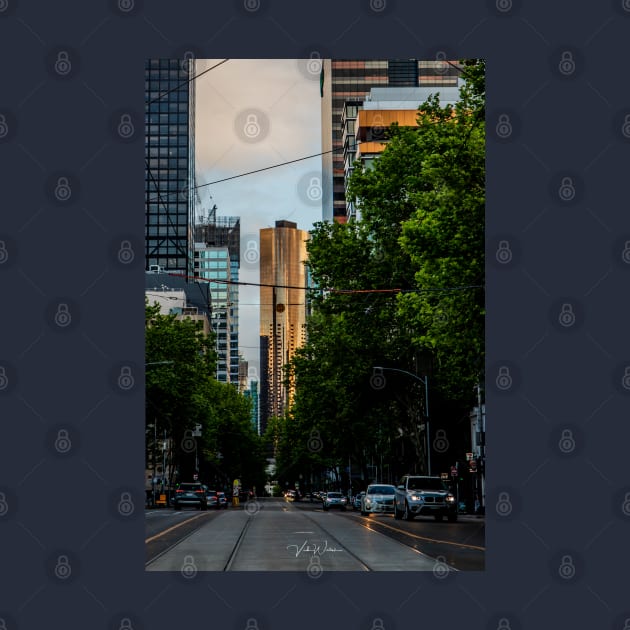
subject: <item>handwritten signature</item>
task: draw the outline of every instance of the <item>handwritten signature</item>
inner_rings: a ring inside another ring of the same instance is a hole
[[[322,555],[327,552],[339,552],[344,550],[333,547],[328,547],[327,540],[324,540],[323,545],[310,545],[306,539],[302,545],[288,545],[287,550],[293,548],[295,551],[295,557],[297,557],[303,552],[309,553],[310,551],[314,555]]]

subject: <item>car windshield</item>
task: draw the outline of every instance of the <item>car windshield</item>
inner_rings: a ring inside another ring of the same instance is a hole
[[[429,490],[446,491],[446,487],[440,478],[409,478],[408,485],[408,489],[415,490]]]
[[[329,492],[327,496],[330,498],[341,498],[342,496],[342,494],[341,493],[333,492]]]
[[[395,489],[393,486],[385,485],[380,486],[373,486],[368,489],[367,494],[382,494],[391,495],[395,494]]]

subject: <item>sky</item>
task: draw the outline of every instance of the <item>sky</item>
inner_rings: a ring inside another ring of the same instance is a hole
[[[319,81],[319,62],[315,60],[229,60],[196,79],[196,102],[195,139],[197,186],[211,184],[198,189],[203,210],[217,206],[217,216],[239,216],[241,220],[241,282],[259,282],[258,247],[260,229],[274,226],[277,219],[296,222],[298,229],[310,230],[315,222],[322,220],[321,195],[321,156],[219,183],[212,182],[321,152],[321,103]],[[258,287],[241,286],[239,290],[239,351],[249,363],[250,376],[259,378],[259,311],[260,299]],[[196,75],[224,60],[196,60]]]

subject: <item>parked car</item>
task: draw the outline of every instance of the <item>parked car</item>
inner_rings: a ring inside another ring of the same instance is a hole
[[[326,492],[323,498],[323,508],[325,512],[332,508],[337,508],[345,511],[348,501],[346,497],[339,492]]]
[[[445,483],[438,477],[404,475],[400,481],[395,491],[394,515],[396,519],[412,520],[416,515],[432,516],[438,521],[442,521],[445,515],[450,522],[457,521],[458,514],[455,496],[449,490]]]
[[[365,491],[360,491],[353,499],[352,504],[353,510],[356,510],[361,508],[361,501],[364,495],[365,495]]]
[[[207,502],[206,489],[201,483],[180,483],[175,492],[173,499],[173,506],[175,510],[179,510],[184,506],[194,506],[201,510],[207,510],[208,504]]]
[[[291,489],[288,489],[284,494],[285,499],[289,501],[296,501],[298,500],[298,496],[296,491]]]
[[[228,507],[228,500],[224,492],[217,492],[218,506],[219,509],[224,508],[222,509],[227,509]]]
[[[366,515],[369,513],[394,513],[394,498],[396,490],[395,486],[386,484],[370,484],[367,489],[362,498],[360,507],[361,515]]]
[[[211,490],[206,490],[207,503],[209,508],[214,508],[218,509],[219,507],[218,495],[217,491]]]

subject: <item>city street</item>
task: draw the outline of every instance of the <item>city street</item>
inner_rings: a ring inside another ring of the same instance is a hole
[[[470,516],[461,516],[457,523],[436,522],[419,516],[412,522],[395,521],[392,515],[381,514],[364,517],[352,510],[324,512],[319,504],[307,501],[291,502],[278,498],[263,498],[228,510],[200,512],[194,509],[177,512],[170,509],[146,511],[146,524],[147,571],[181,571],[185,565],[194,566],[197,571],[308,571],[314,566],[333,571],[431,571],[438,562],[446,563],[452,570],[483,570],[485,551],[485,520]]]

